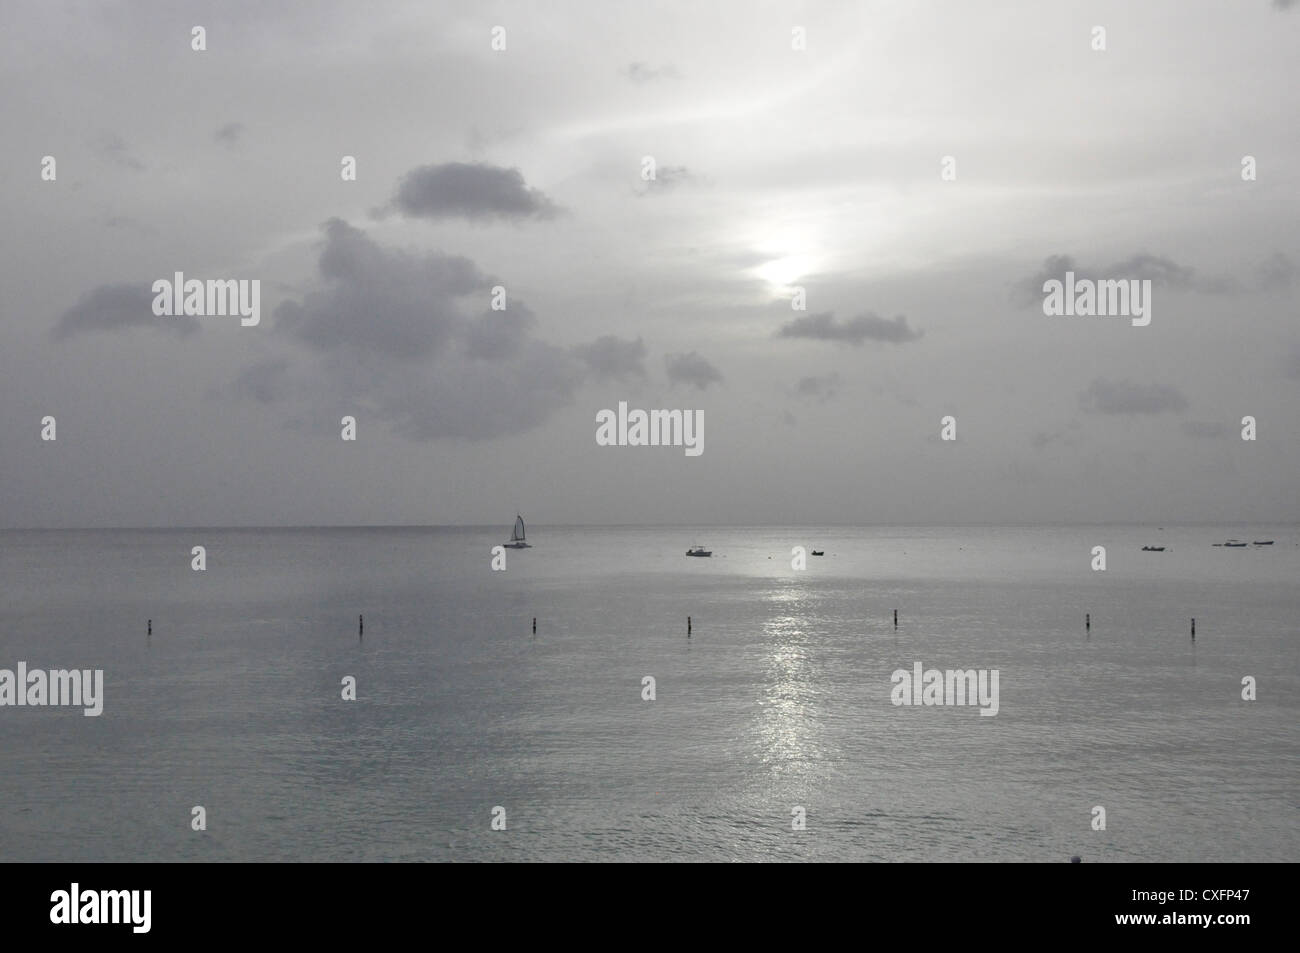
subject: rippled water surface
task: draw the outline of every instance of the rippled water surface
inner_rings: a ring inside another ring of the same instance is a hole
[[[507,528],[0,532],[0,668],[103,668],[104,714],[85,718],[78,709],[0,707],[0,856],[7,860],[1022,860],[1155,861],[1299,860],[1300,534],[1296,527],[1210,527],[606,529],[529,527],[534,549],[509,552],[506,572],[490,571],[490,550]],[[892,671],[924,667],[999,670],[999,709],[893,706]],[[1277,540],[1272,548],[1214,549],[1224,536]],[[827,550],[792,570],[791,546]],[[1093,545],[1107,546],[1107,571],[1089,569]],[[207,571],[190,570],[190,548],[207,547]],[[208,831],[190,831],[192,806],[206,808]],[[1258,701],[1241,700],[1243,677],[1257,679]],[[357,678],[357,702],[339,697],[346,675]],[[713,547],[712,559],[686,559],[693,542]],[[493,807],[505,807],[507,830],[490,830]],[[654,676],[656,700],[642,700],[642,677]],[[1106,808],[1106,830],[1090,828],[1096,805]],[[806,812],[806,831],[791,830],[793,808]]]

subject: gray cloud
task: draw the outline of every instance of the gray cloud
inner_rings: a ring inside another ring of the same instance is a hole
[[[220,127],[214,134],[214,140],[230,147],[235,146],[241,138],[245,128],[242,123],[234,122],[230,122]]]
[[[577,346],[573,349],[576,356],[585,364],[593,378],[599,381],[635,377],[644,378],[646,374],[644,363],[646,348],[641,338],[634,340],[621,339],[612,335],[604,335],[589,344]]]
[[[288,394],[288,384],[285,377],[290,364],[286,359],[276,358],[259,362],[246,368],[237,375],[234,385],[235,390],[239,396],[248,396],[261,403],[273,403],[283,400]]]
[[[145,171],[146,165],[132,153],[124,139],[118,134],[104,131],[91,140],[91,147],[100,157],[121,167],[140,172]]]
[[[155,296],[151,290],[151,281],[137,284],[102,285],[89,292],[60,316],[51,333],[56,339],[65,339],[83,332],[110,331],[142,327],[151,327],[185,335],[193,334],[199,327],[199,321],[191,316],[155,316],[151,307]]]
[[[337,218],[325,223],[326,242],[318,264],[326,287],[308,293],[301,302],[288,300],[275,309],[276,329],[324,352],[344,348],[378,353],[399,360],[422,360],[440,351],[466,321],[458,309],[458,300],[476,291],[486,294],[494,282],[466,258],[435,253],[420,257],[379,247],[362,231]]]
[[[487,361],[474,364],[448,359],[418,373],[401,373],[386,381],[375,397],[378,416],[392,423],[395,433],[413,440],[451,439],[476,441],[526,432],[544,423],[556,410],[572,402],[574,391],[583,378],[583,366],[565,350],[534,339],[526,339],[513,348],[510,360]]]
[[[1236,295],[1251,289],[1248,285],[1235,277],[1223,275],[1205,277],[1197,274],[1195,269],[1181,265],[1166,257],[1138,252],[1103,269],[1082,265],[1069,255],[1050,255],[1037,272],[1017,283],[1013,290],[1013,298],[1023,306],[1043,302],[1043,283],[1053,279],[1063,282],[1067,270],[1074,273],[1076,282],[1085,279],[1091,280],[1124,279],[1151,280],[1153,288],[1198,292],[1213,295]],[[1289,287],[1294,267],[1286,256],[1277,253],[1257,269],[1258,279],[1254,286],[1268,290]]]
[[[643,186],[636,194],[640,197],[669,191],[683,185],[695,184],[698,180],[694,174],[685,166],[657,166],[655,172],[656,178],[643,181]]]
[[[667,375],[671,382],[688,384],[703,390],[713,383],[720,383],[724,378],[713,364],[696,352],[676,353],[664,356]]]
[[[1300,380],[1300,347],[1293,347],[1289,356],[1285,361],[1284,372],[1289,379]]]
[[[131,216],[115,215],[109,215],[102,220],[102,224],[108,228],[132,231],[142,235],[153,236],[158,235],[158,230],[154,227],[141,222]]]
[[[908,327],[906,317],[902,315],[897,316],[891,321],[880,317],[871,311],[839,323],[830,311],[799,318],[784,324],[775,335],[782,338],[797,338],[847,343],[858,347],[868,340],[898,344],[914,341],[922,337],[924,332]]]
[[[418,218],[436,219],[460,217],[473,221],[543,219],[553,218],[558,212],[558,207],[540,190],[529,188],[519,170],[482,163],[452,163],[419,167],[409,172],[399,184],[392,206],[405,215]]]
[[[1164,385],[1145,385],[1126,380],[1114,382],[1099,378],[1094,380],[1080,396],[1080,406],[1085,412],[1109,415],[1140,414],[1156,414],[1166,412],[1181,412],[1187,408],[1187,400],[1177,389]]]
[[[311,389],[299,393],[323,420],[341,412],[369,412],[405,438],[422,441],[446,438],[473,441],[526,432],[542,423],[570,401],[589,370],[576,354],[532,337],[537,318],[526,304],[512,299],[507,310],[468,312],[475,295],[486,302],[494,280],[466,258],[436,253],[417,255],[379,245],[364,232],[337,218],[324,224],[326,237],[319,261],[321,286],[278,307],[276,331],[286,339],[305,346],[305,354],[321,362],[315,372],[298,376]],[[246,371],[248,382],[265,397],[277,397],[287,370],[272,363]]]
[[[642,84],[661,79],[677,79],[679,75],[675,67],[668,65],[658,68],[654,68],[643,62],[633,62],[623,69],[623,75],[633,83]]]
[[[814,398],[824,402],[836,396],[840,379],[839,375],[835,373],[821,376],[806,376],[799,379],[795,388],[795,393],[801,397]]]
[[[526,305],[516,303],[501,311],[488,310],[470,325],[466,338],[466,357],[479,360],[499,360],[514,355],[520,343],[529,333],[536,322],[536,317]]]
[[[1224,422],[1198,421],[1184,421],[1181,426],[1181,430],[1185,435],[1196,438],[1215,439],[1223,438],[1229,434],[1230,429]]]
[[[1297,274],[1297,266],[1290,258],[1281,252],[1276,252],[1273,256],[1261,263],[1257,270],[1257,278],[1259,287],[1266,291],[1285,291],[1290,289],[1295,282]]]

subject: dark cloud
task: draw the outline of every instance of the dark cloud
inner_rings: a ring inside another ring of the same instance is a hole
[[[1079,264],[1073,257],[1066,255],[1055,255],[1047,257],[1038,272],[1015,284],[1012,296],[1022,306],[1041,304],[1044,298],[1043,285],[1050,280],[1064,281],[1066,272],[1073,271],[1076,283],[1085,279],[1092,281],[1134,279],[1152,281],[1152,288],[1199,292],[1214,295],[1234,295],[1247,291],[1247,286],[1232,276],[1199,276],[1194,269],[1179,264],[1168,258],[1146,253],[1138,253],[1104,268],[1096,268]]]
[[[641,197],[655,193],[666,192],[682,185],[693,184],[697,182],[695,175],[685,166],[662,166],[655,169],[655,178],[643,182],[643,188],[636,194]]]
[[[466,357],[479,360],[498,360],[509,357],[515,353],[520,342],[527,337],[536,322],[536,317],[526,305],[516,303],[501,311],[488,310],[470,325],[466,337]]]
[[[214,140],[225,145],[232,147],[236,145],[242,136],[245,129],[243,123],[231,122],[220,127],[214,134]]]
[[[871,311],[839,323],[830,311],[797,318],[782,326],[775,336],[783,338],[797,338],[847,343],[858,347],[868,340],[898,344],[914,341],[922,337],[924,332],[908,327],[906,317],[902,315],[897,316],[891,321],[880,317]]]
[[[91,148],[102,158],[119,166],[133,171],[142,172],[146,169],[145,164],[132,153],[124,139],[118,134],[110,132],[102,132],[91,141]]]
[[[806,376],[799,379],[795,388],[795,392],[799,397],[813,398],[824,402],[836,396],[840,379],[838,374],[832,373],[824,376]]]
[[[1196,281],[1194,270],[1180,265],[1170,259],[1145,253],[1139,253],[1112,265],[1106,271],[1106,277],[1119,277],[1142,280],[1152,280],[1152,288],[1170,288],[1183,289],[1193,287]]]
[[[283,400],[288,395],[288,386],[286,376],[290,362],[282,358],[264,360],[251,366],[238,373],[233,387],[239,396],[249,396],[261,403],[271,403]]]
[[[1257,270],[1258,286],[1265,291],[1288,291],[1295,282],[1297,274],[1296,264],[1287,256],[1281,252],[1276,252],[1273,256],[1261,263]]]
[[[565,350],[530,338],[513,346],[510,360],[470,363],[446,359],[420,373],[402,373],[385,382],[374,398],[379,417],[392,423],[395,433],[413,440],[452,439],[474,441],[527,432],[545,422],[556,410],[571,403],[575,391],[583,376],[583,366]]]
[[[665,365],[668,378],[673,383],[682,383],[694,386],[702,390],[707,388],[710,384],[722,382],[723,378],[720,372],[706,359],[695,351],[688,353],[674,353],[665,356]]]
[[[133,217],[120,215],[109,215],[102,220],[102,224],[108,228],[125,230],[135,232],[142,235],[155,236],[159,233],[155,227],[141,222]]]
[[[1289,379],[1300,380],[1300,348],[1293,347],[1290,354],[1286,360],[1284,372]]]
[[[1143,384],[1127,381],[1114,382],[1098,378],[1080,396],[1080,406],[1085,412],[1109,415],[1176,413],[1187,409],[1187,400],[1177,389],[1165,385]]]
[[[464,163],[454,162],[417,168],[408,173],[399,184],[392,207],[410,217],[436,219],[459,217],[473,221],[547,219],[555,216],[559,208],[539,190],[528,187],[519,169],[499,167],[485,163]]]
[[[625,67],[622,72],[625,77],[632,82],[638,84],[646,83],[661,79],[677,79],[679,75],[674,66],[668,65],[658,68],[654,68],[643,62],[634,62]]]
[[[589,369],[571,350],[552,345],[531,336],[538,319],[525,303],[512,299],[504,312],[485,309],[494,280],[466,258],[435,253],[416,255],[379,245],[362,231],[336,218],[324,224],[326,236],[319,263],[321,286],[276,309],[276,331],[285,339],[305,346],[304,354],[319,363],[312,372],[295,376],[308,390],[295,393],[311,406],[299,419],[337,419],[338,413],[368,413],[411,440],[455,439],[473,441],[526,432],[569,403]],[[248,382],[275,396],[288,371],[269,365],[248,371]]]
[[[1193,421],[1186,421],[1181,424],[1181,429],[1184,434],[1191,437],[1210,439],[1220,439],[1226,437],[1231,430],[1224,422]]]
[[[142,327],[151,327],[185,335],[193,334],[199,327],[199,321],[191,316],[155,316],[151,307],[156,295],[151,291],[152,281],[135,284],[104,285],[93,289],[60,316],[52,332],[56,339],[65,339],[82,332],[109,331]]]
[[[275,309],[276,329],[325,352],[341,348],[379,353],[398,360],[421,360],[439,352],[467,321],[460,311],[460,299],[479,291],[485,303],[493,281],[466,258],[434,252],[420,257],[378,246],[364,232],[337,218],[325,224],[326,242],[318,264],[325,286],[308,294],[300,301],[288,300]]]
[[[635,377],[644,378],[646,374],[644,363],[646,348],[641,338],[634,340],[621,339],[612,335],[604,335],[589,344],[577,346],[573,350],[576,356],[585,364],[593,378],[598,381]]]

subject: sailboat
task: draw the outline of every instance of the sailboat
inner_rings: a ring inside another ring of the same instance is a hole
[[[521,515],[517,514],[510,542],[504,544],[506,548],[522,549],[532,547],[525,541],[525,525]]]

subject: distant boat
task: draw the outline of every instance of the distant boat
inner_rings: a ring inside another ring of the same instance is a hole
[[[711,550],[707,550],[700,546],[694,546],[686,551],[686,556],[699,557],[711,557],[712,553]]]
[[[1160,552],[1165,551],[1166,547],[1162,546],[1143,546],[1141,551]]]
[[[1230,540],[1222,544],[1226,547],[1233,548],[1245,548],[1248,544],[1244,542],[1240,542],[1236,540]]]
[[[1267,541],[1254,541],[1253,545],[1258,546],[1269,546],[1274,545],[1274,540],[1269,540]]]
[[[823,556],[825,551],[820,550],[812,550],[810,555],[817,556]]]
[[[521,515],[517,515],[510,542],[504,544],[506,548],[522,549],[532,547],[526,542],[525,535],[525,525]]]

